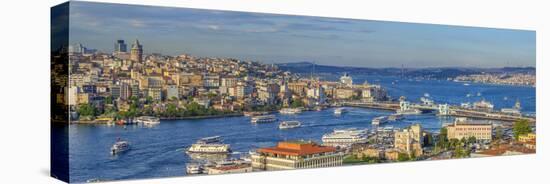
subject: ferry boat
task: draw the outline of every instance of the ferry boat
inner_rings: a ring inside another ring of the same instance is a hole
[[[334,114],[336,115],[340,115],[348,111],[344,108],[337,108],[334,110]]]
[[[488,110],[492,110],[494,107],[494,105],[488,101],[487,101],[484,99],[480,100],[482,101],[476,102],[473,104],[473,108],[478,109]]]
[[[198,153],[217,154],[222,154],[229,153],[231,152],[230,145],[221,143],[221,139],[220,136],[215,136],[211,137],[208,137],[200,139],[187,150],[188,153]]]
[[[284,108],[279,111],[282,114],[298,114],[302,112],[303,111],[299,108]]]
[[[372,125],[378,125],[383,124],[388,122],[388,117],[386,116],[379,116],[381,117],[377,117],[372,120]]]
[[[394,121],[403,120],[404,118],[404,116],[399,114],[393,114],[389,116],[388,119],[390,121]]]
[[[143,123],[145,125],[153,125],[160,124],[160,118],[152,116],[143,116],[136,118],[136,122],[141,123]]]
[[[296,128],[301,126],[301,122],[297,121],[284,121],[279,124],[279,129],[287,129]]]
[[[251,118],[251,122],[254,123],[266,123],[273,122],[277,120],[275,116],[273,115],[267,115],[263,116],[255,116]]]
[[[124,152],[130,149],[130,146],[128,142],[127,141],[123,141],[120,139],[119,138],[111,148],[111,154],[114,155],[118,154],[119,153]]]
[[[331,146],[338,146],[345,147],[358,143],[366,143],[368,138],[367,129],[361,130],[355,128],[352,128],[348,129],[344,129],[334,130],[333,132],[323,135],[322,138],[323,144]]]
[[[418,109],[414,109],[412,108],[410,109],[403,110],[399,109],[395,112],[399,115],[415,115],[422,114],[422,111]]]
[[[186,165],[186,170],[187,174],[200,174],[204,173],[204,169],[202,165],[197,163],[191,163]]]
[[[210,136],[212,137],[207,137],[199,139],[196,143],[199,144],[208,144],[221,143],[222,141],[221,136]]]

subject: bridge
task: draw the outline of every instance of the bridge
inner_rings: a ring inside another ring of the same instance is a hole
[[[425,104],[419,104],[407,102],[406,108],[418,109],[424,111],[437,111],[437,115],[445,115],[457,117],[462,117],[478,119],[495,120],[503,121],[512,122],[522,119],[528,120],[529,122],[533,123],[537,122],[535,117],[524,116],[520,114],[517,115],[513,114],[508,114],[496,111],[487,111],[472,109],[463,108],[459,106],[454,106],[446,104],[433,104],[429,105]],[[353,101],[343,101],[338,104],[344,106],[375,109],[395,111],[402,109],[404,104],[397,102],[385,101],[387,102],[375,102]]]

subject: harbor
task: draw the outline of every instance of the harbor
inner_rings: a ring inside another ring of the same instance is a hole
[[[249,116],[234,116],[203,119],[161,119],[159,124],[148,126],[140,123],[120,126],[109,126],[105,124],[73,124],[60,131],[68,131],[70,138],[71,155],[80,158],[71,160],[71,173],[75,181],[84,181],[94,178],[105,180],[128,179],[187,175],[187,164],[200,163],[207,161],[216,161],[239,160],[250,157],[250,152],[262,148],[275,146],[281,141],[304,140],[311,141],[322,144],[324,135],[329,134],[337,130],[346,130],[352,128],[359,130],[366,130],[370,133],[377,132],[390,132],[419,123],[426,132],[437,133],[445,124],[452,124],[457,116],[437,116],[437,109],[430,113],[396,116],[396,110],[400,108],[398,101],[393,103],[386,108],[363,107],[346,103],[340,113],[334,114],[339,107],[333,107],[316,110],[287,110],[281,112],[261,113]],[[485,97],[495,104],[495,110],[513,106],[514,101],[503,101],[502,97],[493,98],[491,91],[500,91],[494,88],[507,89],[508,94],[496,94],[513,98],[521,98],[523,113],[534,113],[535,103],[531,96],[533,88],[498,86],[474,84],[468,87],[483,92]],[[472,89],[465,88],[460,84],[456,84],[463,92],[454,96],[443,90],[438,90],[437,86],[431,90],[423,89],[424,85],[416,86],[418,90],[409,91],[408,99],[414,104],[421,104],[419,100],[428,90],[435,103],[448,103],[458,107],[461,102],[478,101],[483,97],[466,97],[467,91]],[[223,140],[223,144],[230,146],[231,152],[220,154],[195,154],[187,152],[198,140],[219,135]],[[110,149],[118,137],[129,141],[131,149],[114,155],[110,154]],[[224,173],[234,169],[248,173],[250,168],[245,164],[235,166],[213,165],[209,167],[219,167],[214,173]],[[300,121],[300,128],[280,129],[280,122]],[[406,88],[408,83],[401,82],[401,86],[390,86],[389,94],[394,96]],[[251,123],[253,116],[269,115],[265,123]],[[390,146],[394,144],[389,139],[382,137],[375,137],[385,143],[380,145]],[[409,83],[440,83],[440,81],[412,81]],[[373,120],[380,117],[386,117],[375,126]],[[502,124],[508,121],[490,120],[495,124]],[[444,81],[445,85],[453,88],[453,82]]]

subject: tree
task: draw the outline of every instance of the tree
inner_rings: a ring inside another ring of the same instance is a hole
[[[475,136],[471,136],[467,139],[467,143],[469,144],[473,144],[477,142],[477,140]]]
[[[409,154],[403,153],[398,153],[398,157],[397,160],[400,161],[408,161],[410,159],[408,155]]]
[[[111,96],[107,96],[106,98],[105,96],[104,102],[105,100],[105,104],[112,104],[113,100],[113,97]]]
[[[520,119],[515,122],[513,127],[514,137],[517,140],[520,135],[524,135],[532,132],[531,128],[530,128],[528,120],[524,119]]]
[[[169,117],[173,117],[177,115],[178,111],[178,110],[175,104],[170,103],[170,104],[167,105],[166,114]]]
[[[96,108],[95,107],[95,106],[88,104],[83,104],[79,106],[78,111],[79,115],[82,116],[95,116],[97,112]]]
[[[292,109],[293,108],[303,107],[304,105],[304,104],[301,100],[297,99],[296,100],[292,100],[291,105]]]

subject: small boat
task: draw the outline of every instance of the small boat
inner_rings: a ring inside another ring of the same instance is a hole
[[[340,115],[348,111],[344,108],[337,108],[334,110],[334,114],[336,115]]]
[[[473,95],[469,93],[465,96],[467,97],[471,97]]]
[[[204,172],[204,170],[203,166],[197,163],[191,163],[186,165],[186,172],[189,174],[200,174]]]
[[[124,152],[130,149],[130,146],[128,142],[127,141],[123,141],[119,138],[115,144],[111,147],[111,153],[112,155],[116,155],[116,154]]]
[[[481,96],[483,95],[479,92],[478,91],[477,96]]]
[[[430,94],[428,93],[424,93],[424,97],[428,98],[429,96],[430,98]]]
[[[296,128],[301,126],[301,122],[297,121],[284,121],[279,124],[279,129],[287,129]]]
[[[372,125],[379,125],[387,122],[388,121],[388,117],[386,116],[379,116],[381,117],[377,117],[372,120]]]
[[[251,118],[251,122],[254,123],[267,123],[276,121],[278,119],[273,115],[266,115],[264,116],[255,116]]]
[[[393,114],[389,116],[388,119],[390,121],[394,121],[403,120],[404,118],[404,116],[399,114]]]
[[[469,85],[471,84],[467,83],[462,84],[465,86],[471,86]]]

